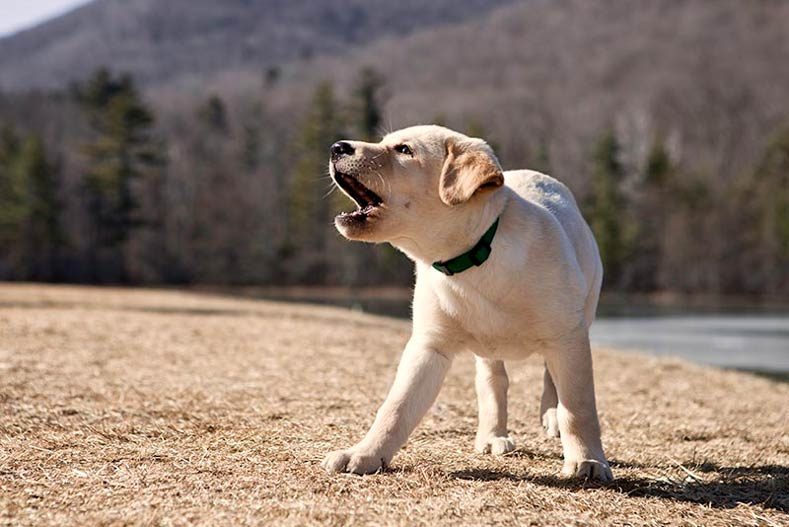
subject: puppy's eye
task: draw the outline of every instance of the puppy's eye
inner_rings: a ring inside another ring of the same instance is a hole
[[[395,151],[401,154],[412,156],[414,155],[413,152],[409,146],[405,144],[399,144],[394,147]]]

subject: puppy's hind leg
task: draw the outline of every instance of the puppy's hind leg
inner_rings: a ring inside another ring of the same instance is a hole
[[[559,437],[560,434],[557,417],[557,412],[558,398],[555,385],[546,364],[544,369],[543,390],[541,401],[540,415],[543,428],[547,437]]]
[[[606,482],[614,479],[604,454],[600,437],[600,430],[596,408],[591,353],[588,335],[584,330],[583,334],[570,337],[546,354],[546,363],[556,387],[558,398],[557,416],[563,449],[564,459],[562,475],[569,477],[587,478]]]
[[[507,406],[508,376],[503,362],[499,360],[492,360],[476,357],[476,376],[475,381],[478,403],[479,419],[478,430],[475,443],[475,449],[480,453],[491,453],[495,455],[502,455],[515,449],[514,441],[509,437],[507,430]]]

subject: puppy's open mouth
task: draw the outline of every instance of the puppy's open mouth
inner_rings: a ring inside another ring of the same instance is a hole
[[[342,220],[363,221],[369,218],[384,201],[374,192],[365,186],[354,177],[335,170],[333,175],[333,179],[337,184],[357,205],[357,210],[350,212],[343,212],[337,218]]]

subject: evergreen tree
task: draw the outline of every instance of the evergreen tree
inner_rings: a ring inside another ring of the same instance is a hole
[[[57,199],[56,169],[48,159],[41,139],[34,135],[21,142],[12,130],[6,128],[0,135],[0,243],[5,249],[3,257],[6,265],[11,266],[10,273],[14,277],[30,280],[49,280],[55,277],[55,260],[57,248],[62,243],[62,232],[60,226],[60,205]]]
[[[374,68],[366,67],[361,70],[352,94],[353,99],[352,110],[354,126],[358,131],[360,141],[373,141],[381,131],[381,121],[382,117],[381,106],[381,90],[384,85],[384,79]]]
[[[217,95],[212,95],[198,110],[198,116],[201,122],[210,130],[217,133],[227,133],[229,130],[229,123],[226,106],[222,98]]]
[[[27,184],[27,215],[25,229],[27,278],[37,280],[49,280],[55,277],[55,263],[56,253],[63,240],[63,234],[60,222],[61,207],[57,195],[56,168],[47,157],[42,140],[37,136],[32,136],[26,142],[20,154],[19,170]]]
[[[243,168],[249,172],[253,172],[258,169],[261,163],[260,155],[261,143],[261,135],[260,126],[256,123],[245,124],[243,129],[243,133],[241,149],[241,163]]]
[[[341,256],[334,266],[338,269],[339,279],[344,285],[358,285],[372,282],[376,274],[373,269],[388,277],[396,276],[399,270],[408,269],[410,274],[410,266],[403,265],[404,255],[388,244],[382,244],[371,246],[367,244],[344,244],[339,251]],[[363,141],[376,142],[380,137],[382,122],[382,103],[385,80],[374,68],[366,67],[360,71],[351,95],[351,128],[356,131],[356,137]],[[348,200],[338,192],[334,192],[331,204],[333,214],[348,207]]]
[[[277,84],[281,76],[281,68],[278,66],[270,66],[264,70],[263,75],[263,82],[264,88],[270,88]]]
[[[360,72],[352,94],[353,99],[352,108],[352,120],[361,140],[366,141],[373,141],[380,132],[382,113],[380,105],[381,91],[385,81],[381,75],[373,68],[365,67]]]
[[[662,140],[656,139],[650,149],[643,170],[639,191],[636,197],[637,211],[637,233],[632,248],[633,255],[632,262],[633,274],[629,287],[642,291],[652,291],[659,287],[659,272],[664,250],[665,234],[667,219],[672,210],[673,202],[669,195],[672,181],[673,164]]]
[[[237,164],[228,161],[238,147],[231,139],[232,126],[224,100],[217,95],[212,95],[195,108],[195,123],[190,128],[189,156],[194,163],[190,181],[190,207],[194,212],[188,230],[191,265],[194,279],[219,283],[234,283],[238,280],[239,256],[243,243],[238,238],[247,236],[239,226],[239,186],[242,175]]]
[[[628,255],[627,238],[628,228],[625,209],[626,205],[625,199],[620,187],[624,177],[624,169],[620,161],[620,146],[613,131],[609,131],[598,141],[593,153],[592,184],[591,195],[587,204],[587,216],[598,243],[607,283],[614,287],[620,286],[625,262]]]
[[[7,260],[18,247],[22,234],[22,226],[28,213],[25,197],[26,193],[26,182],[23,177],[23,173],[18,168],[18,162],[21,149],[20,140],[14,130],[9,127],[4,127],[0,134],[0,247],[4,247],[2,257]]]
[[[759,272],[761,283],[755,284],[757,288],[763,291],[772,291],[789,287],[789,126],[776,132],[769,142],[751,180],[747,199],[738,205],[750,210],[751,222],[750,226],[752,247],[747,250],[760,256],[759,262],[754,262],[754,266],[744,271],[752,273]]]
[[[672,163],[669,154],[662,141],[656,140],[651,147],[645,164],[644,173],[644,181],[650,187],[660,191],[664,189],[670,183],[669,179],[672,171]]]
[[[288,214],[289,231],[287,253],[298,252],[303,265],[301,272],[295,271],[302,279],[317,280],[325,279],[326,265],[326,237],[330,235],[331,209],[329,200],[323,198],[327,189],[327,185],[320,185],[321,177],[327,174],[329,146],[341,138],[342,123],[332,85],[328,81],[318,85],[314,94],[295,149],[296,159],[290,187]]]
[[[264,163],[263,155],[264,143],[263,139],[264,133],[264,125],[267,117],[261,104],[251,104],[243,113],[240,125],[241,133],[238,148],[241,167],[246,172],[251,173],[261,168]]]
[[[84,152],[88,162],[88,169],[83,181],[88,203],[88,212],[94,232],[92,248],[95,279],[109,278],[124,281],[130,280],[128,244],[133,232],[142,226],[144,222],[140,214],[139,189],[145,176],[153,176],[153,172],[163,164],[162,148],[153,136],[154,116],[142,99],[129,76],[113,77],[107,70],[101,69],[85,85],[77,88],[77,97],[88,117],[94,137],[92,141],[84,145]],[[102,269],[100,251],[109,251],[111,269]]]

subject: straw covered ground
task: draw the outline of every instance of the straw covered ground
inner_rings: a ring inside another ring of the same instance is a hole
[[[331,308],[236,299],[195,293],[0,284],[0,525],[486,525],[789,525],[789,385],[749,375],[614,351],[594,350],[603,440],[617,480],[607,487],[568,483],[555,477],[561,465],[559,441],[542,437],[537,417],[542,370],[538,358],[510,366],[511,429],[519,447],[513,454],[498,458],[474,453],[475,407],[471,357],[457,360],[436,405],[386,473],[363,477],[325,474],[318,464],[327,451],[350,445],[364,433],[393,376],[400,351],[409,333],[405,322]]]

